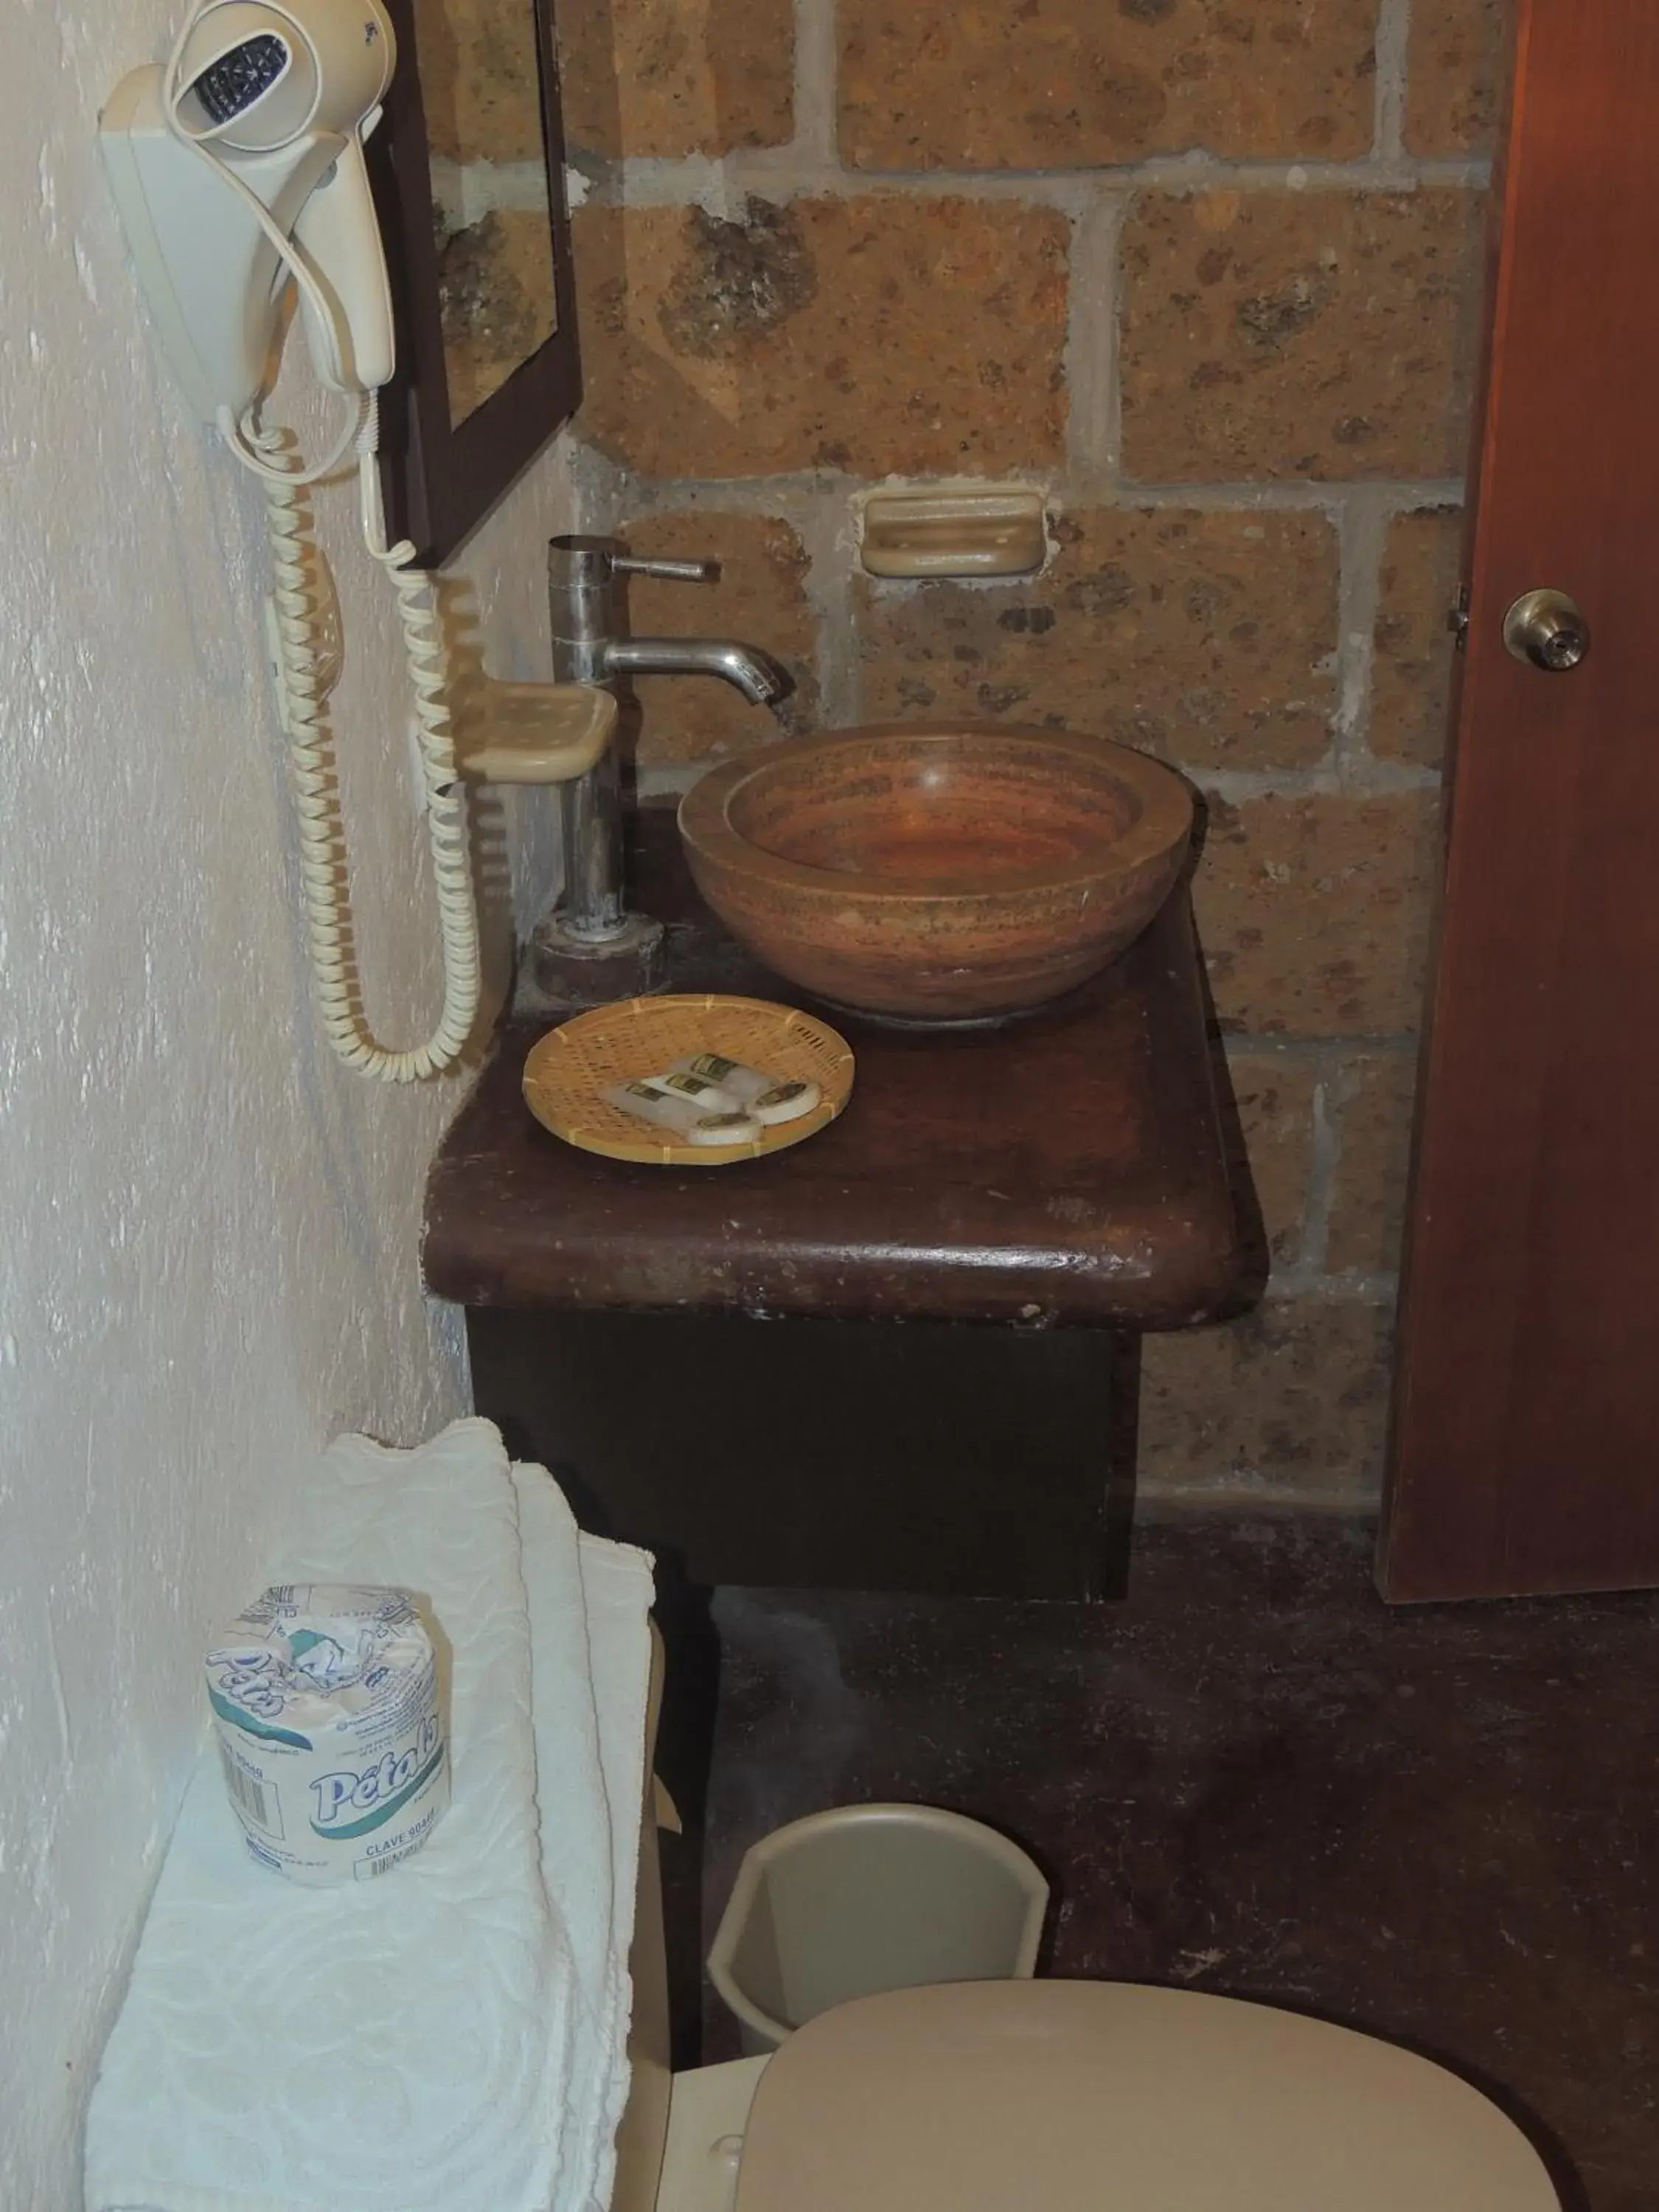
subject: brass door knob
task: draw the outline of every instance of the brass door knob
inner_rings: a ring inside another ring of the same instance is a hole
[[[1587,655],[1591,640],[1589,624],[1573,600],[1562,591],[1541,587],[1522,594],[1507,610],[1502,631],[1506,648],[1514,657],[1547,672],[1566,672],[1577,667]]]

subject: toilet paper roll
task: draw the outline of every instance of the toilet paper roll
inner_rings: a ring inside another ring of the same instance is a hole
[[[208,1686],[228,1797],[254,1860],[302,1884],[325,1886],[377,1876],[421,1846],[450,1800],[449,1764],[435,1655],[410,1593],[397,1589],[315,1584],[273,1586],[240,1615],[206,1656]]]

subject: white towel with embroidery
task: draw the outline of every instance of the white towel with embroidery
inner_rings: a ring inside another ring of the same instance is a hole
[[[651,1583],[644,1556],[580,1538],[557,1486],[539,1469],[511,1470],[492,1425],[468,1419],[410,1454],[343,1437],[323,1458],[296,1524],[308,1532],[271,1579],[393,1583],[423,1593],[452,1650],[453,1802],[422,1851],[380,1880],[319,1891],[291,1885],[247,1858],[210,1747],[187,1790],[92,2100],[86,2139],[88,2212],[596,2212],[609,2190],[610,2129],[626,2089],[627,1960],[643,1760]],[[588,1585],[605,1592],[589,1622]]]

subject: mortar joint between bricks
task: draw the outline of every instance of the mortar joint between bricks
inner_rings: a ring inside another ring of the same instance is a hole
[[[696,507],[713,513],[788,515],[793,507],[824,496],[848,505],[863,480],[834,472],[808,471],[737,477],[624,477],[635,511],[662,512]]]
[[[1337,515],[1340,559],[1336,652],[1337,701],[1332,723],[1333,757],[1340,775],[1367,759],[1381,568],[1387,523],[1383,506],[1365,487],[1352,486]]]
[[[1404,1055],[1415,1053],[1419,1043],[1416,1032],[1358,1032],[1318,1036],[1291,1036],[1278,1032],[1228,1031],[1218,1039],[1230,1056],[1273,1056],[1299,1060],[1316,1060],[1322,1056]]]
[[[1326,1270],[1331,1215],[1340,1165],[1342,1059],[1334,1048],[1321,1055],[1316,1064],[1312,1103],[1309,1170],[1304,1201],[1300,1265],[1310,1278],[1322,1278]]]
[[[939,198],[1022,203],[1079,216],[1099,197],[1151,189],[1179,198],[1213,191],[1281,193],[1399,193],[1434,187],[1481,191],[1490,183],[1491,163],[1484,159],[1364,158],[1346,164],[1161,159],[1094,169],[852,171],[797,141],[783,147],[710,156],[631,156],[602,161],[581,155],[573,165],[592,180],[589,204],[679,207],[698,204],[729,219],[750,196],[779,204],[798,198]]]
[[[1335,797],[1361,799],[1440,791],[1444,779],[1437,768],[1367,758],[1340,767],[1329,755],[1307,768],[1246,769],[1212,767],[1185,758],[1176,763],[1181,772],[1206,793],[1225,805],[1240,805],[1261,799]]]
[[[1315,1298],[1323,1294],[1327,1278],[1304,1257],[1292,1261],[1275,1260],[1261,1291],[1261,1304],[1283,1304]]]
[[[1113,478],[1111,503],[1127,507],[1190,507],[1209,511],[1322,511],[1336,524],[1346,502],[1357,494],[1376,499],[1385,513],[1391,514],[1424,507],[1458,507],[1463,500],[1462,479],[1269,478],[1193,483],[1143,480],[1121,475]],[[1074,464],[1056,480],[1060,490],[1079,473]]]
[[[1405,159],[1403,131],[1407,88],[1407,58],[1412,0],[1381,0],[1374,31],[1375,77],[1374,157],[1381,162]]]
[[[1334,1301],[1339,1299],[1358,1304],[1393,1306],[1398,1299],[1400,1279],[1397,1271],[1352,1269],[1328,1273],[1320,1279],[1320,1291]]]
[[[858,561],[851,501],[836,491],[826,489],[811,502],[799,531],[809,561],[805,593],[814,622],[818,726],[834,728],[856,726],[862,713],[862,669],[855,585]]]
[[[1069,398],[1066,429],[1067,459],[1083,469],[1098,471],[1103,479],[1114,478],[1121,464],[1120,346],[1121,302],[1120,252],[1123,226],[1133,201],[1130,194],[1097,191],[1072,222],[1065,363]]]
[[[1137,1486],[1137,1516],[1146,1522],[1186,1526],[1212,1516],[1236,1517],[1243,1508],[1259,1516],[1323,1516],[1346,1521],[1375,1508],[1376,1499],[1370,1489],[1334,1485],[1314,1488],[1272,1481],[1247,1468],[1230,1468],[1223,1474],[1183,1481],[1151,1478]]]
[[[838,140],[838,78],[837,0],[794,0],[793,139],[788,149],[805,167],[815,162],[829,173],[838,173],[841,167]]]
[[[1073,458],[1058,469],[1012,467],[987,477],[969,477],[955,471],[899,470],[875,477],[821,470],[748,477],[635,479],[635,503],[647,500],[653,509],[692,502],[734,512],[764,513],[793,495],[839,500],[850,512],[862,493],[890,487],[908,488],[1024,485],[1039,493],[1051,515],[1092,508],[1133,511],[1150,508],[1221,513],[1314,512],[1325,514],[1338,528],[1344,503],[1356,489],[1379,494],[1389,512],[1459,505],[1462,489],[1455,481],[1429,480],[1358,486],[1350,480],[1249,481],[1216,483],[1152,483],[1123,479],[1105,465]],[[914,580],[871,578],[869,586],[881,595],[903,596],[917,588]],[[1014,579],[952,579],[958,589],[1005,590]]]
[[[657,479],[653,496],[660,503],[683,490],[708,502],[760,512],[774,499],[794,490],[830,494],[852,506],[862,493],[888,486],[916,487],[1018,483],[1040,492],[1050,514],[1095,508],[1133,511],[1151,508],[1212,513],[1323,513],[1339,532],[1346,503],[1357,493],[1376,498],[1387,514],[1426,508],[1455,508],[1462,503],[1462,487],[1459,480],[1272,480],[1206,483],[1156,483],[1125,479],[1103,463],[1080,460],[1074,455],[1057,470],[1011,468],[990,477],[965,477],[955,471],[900,471],[880,477],[860,477],[832,471],[782,473],[770,477]],[[909,580],[872,579],[870,586],[881,595],[902,595],[916,588]],[[981,582],[986,590],[1006,589],[1011,579],[993,578]],[[981,588],[979,580],[955,579],[961,589]]]
[[[629,470],[579,437],[571,440],[570,466],[574,506],[573,526],[578,532],[597,534],[610,533],[629,501],[630,485],[635,482]]]

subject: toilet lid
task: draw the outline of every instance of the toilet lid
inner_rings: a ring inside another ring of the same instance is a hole
[[[762,2074],[743,2149],[736,2212],[1560,2212],[1559,2199],[1527,2138],[1491,2101],[1446,2069],[1376,2039],[1269,2007],[1185,1991],[1122,1984],[1057,1981],[960,1984],[895,1992],[840,2005],[807,2024],[783,2045]]]

